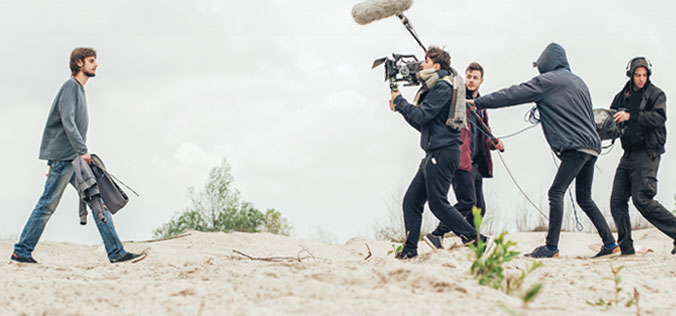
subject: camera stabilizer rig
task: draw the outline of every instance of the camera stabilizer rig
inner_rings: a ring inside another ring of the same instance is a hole
[[[416,86],[420,84],[416,74],[422,70],[422,62],[419,61],[416,56],[412,54],[408,55],[392,53],[393,60],[387,57],[385,57],[378,59],[373,62],[372,69],[384,64],[385,70],[385,81],[389,81],[391,91],[394,92],[398,91],[397,82],[405,82],[403,86]]]

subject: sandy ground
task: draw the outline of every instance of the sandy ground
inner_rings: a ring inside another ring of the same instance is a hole
[[[636,306],[597,307],[586,302],[614,299],[611,266],[623,266],[620,299],[624,302],[635,287],[640,294],[640,310],[643,315],[676,315],[676,256],[669,254],[673,243],[657,230],[649,229],[634,232],[636,244],[653,248],[654,252],[636,256],[589,259],[593,252],[588,246],[601,240],[594,234],[563,233],[560,246],[561,258],[543,260],[544,266],[527,278],[527,285],[539,281],[544,282],[544,289],[527,310],[522,309],[520,298],[480,285],[468,273],[471,265],[468,248],[432,252],[424,243],[419,244],[421,255],[414,260],[400,261],[387,254],[393,244],[357,236],[342,246],[267,234],[191,232],[190,236],[158,242],[125,242],[126,249],[133,251],[147,251],[148,258],[138,263],[108,264],[102,247],[44,241],[39,244],[33,255],[41,264],[33,265],[9,262],[13,241],[0,240],[0,254],[4,253],[7,259],[0,264],[0,315],[347,315],[408,315],[443,314],[506,315],[505,307],[517,313],[532,315],[557,315],[636,314]],[[508,235],[508,239],[518,242],[517,250],[525,252],[542,243],[545,233],[516,233]],[[517,273],[531,263],[532,259],[520,257],[506,265],[508,274]],[[294,257],[296,261],[270,262],[248,259],[232,251],[237,250],[254,257]],[[445,242],[447,246],[458,240],[449,237]],[[367,243],[373,254],[367,261]]]

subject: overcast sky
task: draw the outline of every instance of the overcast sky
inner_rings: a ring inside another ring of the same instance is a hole
[[[55,93],[70,74],[67,61],[72,48],[86,46],[98,49],[98,76],[86,84],[90,121],[87,146],[102,157],[111,171],[142,194],[113,218],[122,240],[149,239],[153,230],[187,206],[187,187],[201,188],[210,169],[227,157],[242,197],[262,210],[275,207],[294,227],[293,235],[304,238],[328,238],[340,243],[355,235],[373,236],[373,225],[386,222],[393,197],[402,195],[424,154],[418,144],[420,135],[388,108],[389,91],[381,69],[370,70],[372,60],[393,53],[423,53],[396,17],[361,26],[353,22],[350,12],[356,1],[73,1],[5,1],[0,4],[0,70],[0,131],[3,146],[0,210],[0,238],[17,238],[44,185],[45,163],[37,159],[42,130]],[[573,72],[581,76],[590,87],[595,107],[606,107],[625,82],[625,64],[634,56],[648,56],[655,67],[652,81],[670,96],[676,95],[674,3],[670,1],[472,1],[417,0],[407,14],[424,44],[443,46],[452,54],[452,66],[461,71],[474,60],[487,69],[482,94],[531,79],[538,72],[529,66],[549,42],[559,42],[566,49]],[[506,141],[505,161],[524,188],[535,200],[546,206],[546,192],[556,170],[539,126]],[[76,192],[68,188],[42,239],[94,244],[101,242],[94,225],[79,227]],[[495,154],[495,178],[484,182],[489,212],[494,212],[507,229],[513,229],[514,215],[525,204]],[[599,158],[592,194],[600,208],[607,209],[614,170],[622,151],[619,145],[609,154]],[[676,141],[669,138],[659,174],[658,200],[673,210],[674,204]],[[527,126],[522,117],[532,104],[488,112],[495,135],[505,135]],[[676,131],[672,112],[668,112],[667,130]],[[403,92],[411,100],[416,90],[409,88]]]

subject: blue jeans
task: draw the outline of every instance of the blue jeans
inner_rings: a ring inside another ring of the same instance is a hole
[[[55,161],[51,163],[51,171],[46,181],[43,193],[24,227],[19,240],[14,246],[14,252],[19,256],[26,257],[30,257],[43,232],[47,222],[56,209],[66,187],[69,183],[73,184],[74,178],[73,164],[69,161]],[[116,231],[110,214],[106,209],[105,214],[108,223],[104,223],[95,216],[93,216],[97,227],[105,246],[109,260],[117,260],[124,256],[126,253]]]

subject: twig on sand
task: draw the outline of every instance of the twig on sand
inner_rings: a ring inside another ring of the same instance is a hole
[[[233,252],[250,260],[259,261],[274,262],[289,261],[293,261],[302,262],[302,260],[310,258],[316,259],[310,251],[303,247],[298,253],[297,257],[287,257],[283,256],[279,257],[253,257],[235,249],[232,250]],[[305,256],[301,256],[302,253],[306,253],[309,254]]]
[[[363,259],[366,260],[367,260],[371,258],[372,257],[372,253],[368,244],[366,242],[365,244],[368,251],[368,255]]]
[[[186,237],[191,235],[191,233],[185,233],[181,234],[173,236],[160,239],[147,240],[143,241],[126,241],[126,243],[150,243],[163,241],[180,238]]]
[[[314,260],[316,260],[315,256],[305,247],[301,245],[300,247],[303,248],[298,252],[297,257],[298,261],[300,262],[303,260],[301,259],[311,258]],[[309,255],[305,257],[301,257],[301,253],[305,253]]]

